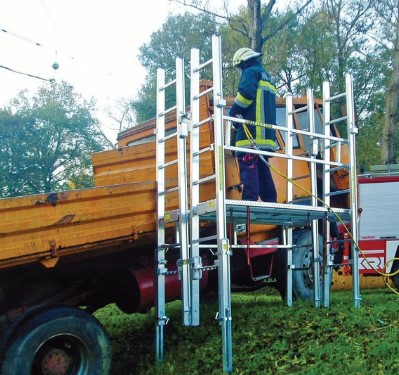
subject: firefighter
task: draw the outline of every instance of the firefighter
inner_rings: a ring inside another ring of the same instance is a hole
[[[242,73],[234,103],[228,115],[232,117],[238,117],[264,124],[276,124],[276,90],[275,85],[269,74],[258,61],[262,54],[249,48],[241,48],[233,55],[233,66],[240,68]],[[262,158],[267,161],[267,157],[245,152],[237,152],[236,155],[239,163],[241,184],[243,184],[242,199],[252,201],[277,202],[276,190],[269,167]],[[275,130],[265,127],[239,123],[235,123],[236,136],[235,143],[236,147],[245,148],[251,148],[256,147],[262,150],[274,152],[277,146]]]

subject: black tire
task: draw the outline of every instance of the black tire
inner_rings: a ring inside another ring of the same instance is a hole
[[[62,375],[108,375],[111,362],[109,340],[102,326],[91,314],[77,308],[65,307],[50,307],[31,313],[26,319],[21,319],[20,324],[15,325],[5,344],[2,360],[2,375],[14,375],[18,374],[31,375],[57,374]]]
[[[275,287],[278,291],[282,299],[285,300],[286,296],[287,282],[287,249],[279,249],[274,256],[274,260],[273,267],[272,277],[276,280]]]
[[[296,246],[293,252],[293,263],[296,268],[308,268],[303,270],[293,270],[293,292],[296,298],[306,300],[314,300],[313,273],[313,247],[311,246],[312,242],[312,232],[309,230],[302,230],[294,233],[294,243]],[[319,256],[323,257],[324,252],[323,239],[319,234]],[[323,294],[322,270],[320,270],[320,286],[321,294]],[[330,274],[330,286],[331,284],[331,271]]]

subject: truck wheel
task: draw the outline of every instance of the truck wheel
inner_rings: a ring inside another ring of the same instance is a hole
[[[100,323],[90,314],[77,308],[65,307],[51,307],[42,309],[22,320],[20,324],[15,326],[7,341],[3,354],[2,363],[2,375],[24,374],[29,375],[105,375],[109,373],[111,360],[110,355],[109,339]]]
[[[295,297],[305,300],[311,300],[314,298],[313,277],[313,249],[311,245],[312,241],[312,232],[308,230],[304,230],[294,233],[294,243],[297,247],[293,251],[293,263],[296,268],[308,268],[306,269],[293,271],[293,290]],[[323,242],[323,238],[319,234],[319,255],[322,257],[324,253]],[[322,292],[323,290],[322,276],[320,279],[320,286]],[[331,272],[330,275],[330,285],[331,283]]]
[[[287,280],[287,253],[286,249],[279,249],[274,256],[274,260],[272,272],[272,277],[276,279],[275,287],[278,291],[282,299],[285,300],[286,296]]]

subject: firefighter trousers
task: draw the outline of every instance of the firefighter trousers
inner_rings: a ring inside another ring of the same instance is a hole
[[[274,182],[268,165],[257,155],[248,153],[238,157],[241,183],[243,185],[242,200],[256,201],[260,198],[264,202],[277,202],[277,194]]]

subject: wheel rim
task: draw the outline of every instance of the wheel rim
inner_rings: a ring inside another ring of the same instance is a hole
[[[32,364],[32,375],[75,375],[85,373],[88,368],[89,358],[89,353],[85,344],[78,338],[74,336],[66,334],[62,334],[51,338],[44,342],[36,352]]]
[[[302,267],[306,269],[304,272],[303,276],[305,285],[310,288],[313,288],[313,278],[314,280],[313,273],[313,266],[312,264],[313,254],[312,250],[308,250],[310,251],[306,251],[303,257],[302,262]],[[319,281],[322,282],[322,267],[320,264],[320,274]]]
[[[312,288],[313,286],[313,270],[311,266],[312,252],[307,250],[304,254],[302,261],[302,266],[305,270],[303,274],[304,283],[308,288]]]

